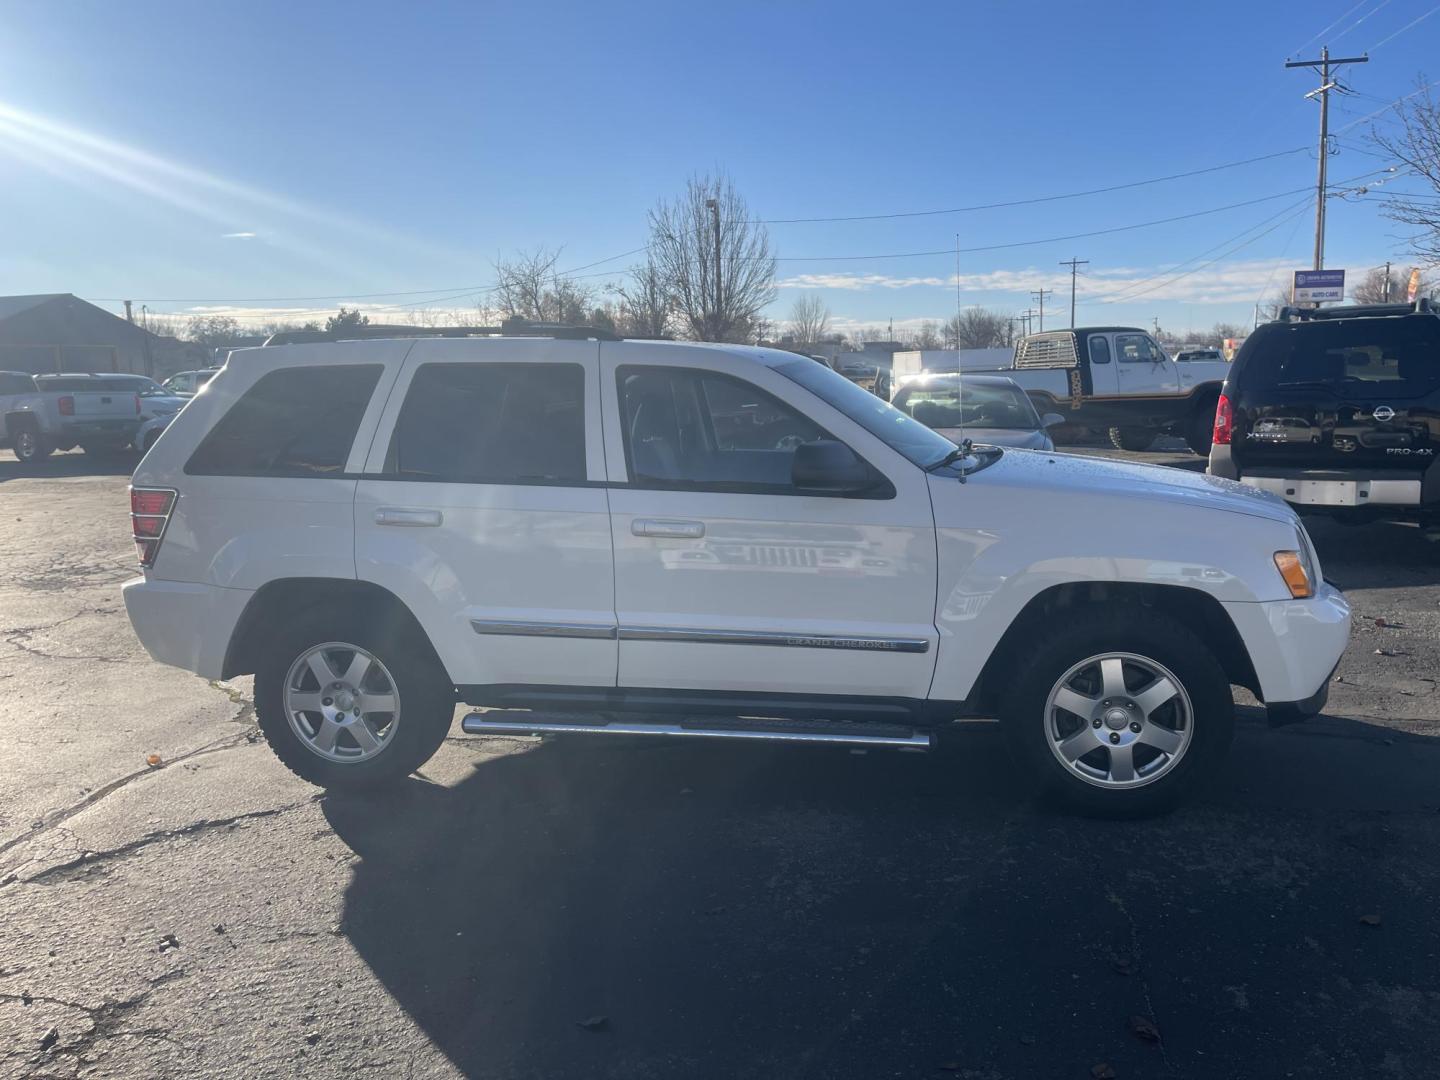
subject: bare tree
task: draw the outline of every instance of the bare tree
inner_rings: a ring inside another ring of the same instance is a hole
[[[1435,200],[1440,193],[1440,108],[1427,88],[1417,96],[1394,107],[1394,118],[1401,126],[1397,133],[1373,127],[1369,139],[1385,156],[1400,161],[1400,173],[1408,172],[1431,191],[1410,196],[1404,194],[1386,195],[1382,212],[1393,220],[1416,228],[1417,232],[1410,240],[1411,251],[1423,262],[1433,264],[1440,261],[1440,203]]]
[[[725,174],[691,177],[684,194],[674,202],[662,201],[650,212],[650,251],[686,335],[704,341],[753,341],[761,312],[775,298],[775,261],[764,226],[753,221],[748,206]]]
[[[911,343],[916,350],[934,350],[942,347],[939,324],[932,320],[927,320],[922,322],[914,334]]]
[[[561,251],[540,248],[530,253],[518,253],[510,259],[497,259],[494,265],[496,275],[495,302],[503,317],[542,322],[583,324],[595,291],[575,279],[559,273],[555,268]]]
[[[1001,347],[1009,343],[1009,321],[1005,313],[972,306],[960,312],[945,322],[942,333],[944,347],[964,349]]]
[[[1357,303],[1402,303],[1406,301],[1411,272],[1391,267],[1387,275],[1387,267],[1376,267],[1367,272],[1351,291],[1350,298]],[[1430,284],[1422,278],[1416,295],[1425,296],[1429,294]]]
[[[234,317],[211,315],[192,317],[186,325],[185,336],[188,340],[209,346],[221,346],[231,344],[248,334]]]
[[[788,330],[790,336],[798,345],[809,346],[818,343],[829,331],[830,311],[820,296],[813,294],[799,296],[792,306]]]
[[[1259,312],[1262,320],[1274,320],[1279,318],[1281,313],[1285,308],[1293,306],[1288,292],[1281,290],[1274,293],[1268,302],[1261,302],[1259,306]]]
[[[662,273],[652,259],[643,265],[631,269],[629,281],[616,287],[619,303],[615,321],[619,332],[628,337],[659,338],[667,336],[673,313],[674,304]]]

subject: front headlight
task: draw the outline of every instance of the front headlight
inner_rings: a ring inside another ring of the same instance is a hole
[[[1297,549],[1274,552],[1274,562],[1292,597],[1296,599],[1310,598],[1315,595],[1318,577],[1309,540],[1302,526],[1297,523],[1296,530]]]

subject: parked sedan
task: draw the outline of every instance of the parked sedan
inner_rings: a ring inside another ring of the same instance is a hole
[[[909,382],[897,392],[893,405],[956,443],[964,436],[978,443],[1050,451],[1054,445],[1046,429],[1064,422],[1064,416],[1050,412],[1042,419],[1030,398],[1014,380],[1001,376],[959,375],[951,373],[926,375]]]

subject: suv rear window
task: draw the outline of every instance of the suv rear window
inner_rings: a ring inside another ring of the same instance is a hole
[[[1419,398],[1440,388],[1440,320],[1430,316],[1407,316],[1274,325],[1256,332],[1247,346],[1238,377],[1239,386],[1248,390],[1331,388],[1339,395],[1362,400]]]
[[[381,373],[382,364],[283,368],[264,375],[238,399],[211,429],[187,463],[185,471],[191,475],[320,477],[342,474],[358,428]]]
[[[423,363],[414,374],[388,451],[386,474],[403,479],[469,483],[514,484],[572,484],[586,481],[584,398],[584,367],[571,363],[470,363]]]

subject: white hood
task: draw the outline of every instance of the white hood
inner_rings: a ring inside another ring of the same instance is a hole
[[[1110,497],[1133,498],[1211,508],[1289,524],[1299,519],[1280,497],[1230,480],[1164,466],[1123,462],[1072,454],[1011,449],[992,465],[972,475],[969,482],[994,482],[1016,488],[1031,488],[1038,494],[1047,491],[1070,494],[1092,492]]]

